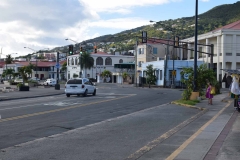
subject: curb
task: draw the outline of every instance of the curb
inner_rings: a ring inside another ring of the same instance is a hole
[[[4,101],[15,100],[19,99],[32,98],[45,97],[49,96],[58,95],[65,94],[63,93],[55,93],[55,94],[41,95],[32,96],[20,97],[8,98],[4,99],[0,99],[0,101]]]
[[[206,108],[194,106],[180,103],[173,101],[172,100],[171,104],[174,104],[186,107],[191,108],[202,110],[205,110]]]

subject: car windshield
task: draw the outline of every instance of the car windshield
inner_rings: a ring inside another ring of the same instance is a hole
[[[82,84],[82,80],[80,79],[73,79],[71,80],[70,80],[66,83],[69,84]]]

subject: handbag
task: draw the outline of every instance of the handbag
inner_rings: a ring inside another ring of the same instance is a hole
[[[210,94],[214,95],[215,93],[215,87],[211,87],[211,89]]]

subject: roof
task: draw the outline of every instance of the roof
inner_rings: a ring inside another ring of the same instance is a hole
[[[15,61],[11,64],[20,64],[22,66],[27,66],[31,63],[31,64],[36,65],[37,64],[38,67],[48,67],[55,66],[57,62],[53,62],[43,61],[39,61],[36,63],[36,61],[29,61],[31,62],[28,61]],[[60,62],[59,62],[61,66],[65,61],[66,63],[66,60],[65,60]],[[1,66],[1,61],[0,63],[0,68]],[[4,61],[3,64],[4,65],[5,65]]]
[[[224,29],[229,29],[236,30],[240,30],[240,20],[235,22],[234,22],[224,26],[216,29],[212,31],[216,31]]]
[[[165,44],[167,45],[168,43],[168,41],[163,39],[149,38],[147,39],[147,44]],[[172,40],[170,38],[169,40],[169,44],[173,44]],[[140,46],[142,44],[146,44],[146,43],[140,43]]]

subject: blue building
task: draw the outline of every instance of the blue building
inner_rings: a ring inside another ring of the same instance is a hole
[[[192,67],[193,69],[194,65],[194,61],[192,60],[166,60],[168,61],[162,60],[158,60],[160,61],[154,61],[150,62],[142,63],[142,68],[141,72],[140,70],[138,71],[139,75],[137,76],[142,77],[146,77],[146,72],[148,64],[149,65],[153,65],[153,69],[155,70],[155,74],[157,78],[156,85],[159,86],[164,86],[164,79],[166,79],[166,86],[170,86],[169,87],[173,84],[177,87],[181,87],[182,86],[181,79],[183,78],[180,73],[184,69],[182,68]],[[202,61],[197,61],[197,66],[199,66],[205,62]],[[142,83],[139,80],[138,78],[138,83]],[[172,71],[175,70],[174,72]]]

